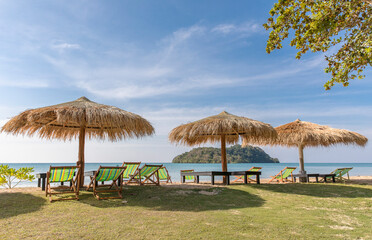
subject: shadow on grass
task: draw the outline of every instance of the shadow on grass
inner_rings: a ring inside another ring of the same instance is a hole
[[[87,192],[80,195],[80,202],[86,204],[96,207],[103,208],[107,208],[133,206],[143,207],[160,211],[187,211],[194,212],[220,210],[237,209],[241,208],[258,207],[263,205],[265,200],[258,196],[245,191],[228,188],[192,187],[188,188],[176,186],[169,187],[155,186],[125,186],[123,193],[123,199],[109,200],[101,200],[99,201],[93,197],[91,193]],[[124,205],[123,201],[128,201]]]
[[[2,219],[33,212],[38,211],[42,206],[46,204],[46,199],[44,198],[35,196],[31,194],[15,192],[13,193],[8,192],[4,193],[0,193],[0,219]]]
[[[292,194],[303,195],[328,198],[332,197],[337,198],[347,198],[372,197],[372,188],[366,188],[354,186],[347,185],[333,184],[277,184],[263,184],[261,185],[251,185],[253,188],[270,191],[281,193]]]

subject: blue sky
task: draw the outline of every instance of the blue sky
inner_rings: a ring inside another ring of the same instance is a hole
[[[264,51],[268,34],[262,26],[274,1],[68,1],[0,1],[0,115],[1,123],[24,110],[73,100],[85,96],[94,101],[115,106],[141,115],[150,121],[156,129],[156,135],[138,140],[129,140],[116,143],[93,141],[87,141],[86,162],[122,161],[169,162],[176,155],[191,148],[173,145],[168,142],[167,135],[171,129],[181,124],[219,113],[224,110],[237,115],[244,116],[269,123],[274,127],[298,119],[356,131],[368,137],[372,136],[371,118],[372,114],[372,72],[367,68],[365,79],[352,81],[349,87],[336,86],[330,91],[325,91],[323,85],[330,76],[324,73],[324,54],[308,54],[301,60],[295,60],[295,49],[288,47],[288,41],[282,49],[269,54]],[[36,137],[16,137],[0,134],[1,162],[74,162],[77,158],[77,141],[68,142],[40,140]],[[305,162],[371,162],[372,147],[368,144],[366,148],[343,147],[305,149]],[[297,150],[279,147],[264,147],[272,157],[278,157],[281,162],[298,162]]]

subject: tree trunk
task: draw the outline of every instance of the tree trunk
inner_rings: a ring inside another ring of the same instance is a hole
[[[223,133],[221,136],[221,158],[222,170],[223,172],[227,172],[227,168],[226,151],[226,141],[225,136]],[[226,176],[223,176],[223,183],[226,184],[227,182]]]
[[[304,158],[303,153],[304,145],[300,144],[299,145],[299,155],[300,169],[299,174],[304,175],[306,174],[306,172],[304,168]],[[306,182],[307,180],[307,178],[305,177],[299,177],[300,182]]]
[[[77,165],[80,166],[79,186],[82,187],[83,187],[84,183],[84,169],[85,161],[84,157],[85,139],[85,126],[83,126],[80,128],[79,141],[79,152]]]

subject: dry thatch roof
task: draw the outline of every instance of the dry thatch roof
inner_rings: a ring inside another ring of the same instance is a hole
[[[27,110],[9,120],[2,128],[0,132],[4,132],[31,136],[36,133],[42,138],[53,138],[66,140],[70,140],[79,136],[79,132],[82,125],[86,130],[86,135],[90,138],[96,137],[102,139],[108,138],[109,140],[114,141],[131,137],[139,137],[154,134],[154,129],[148,121],[140,116],[123,110],[116,107],[95,103],[84,97],[82,97],[74,101],[35,109]]]
[[[301,143],[304,147],[309,146],[328,146],[341,143],[344,144],[354,144],[358,145],[363,146],[367,143],[368,139],[362,135],[357,133],[342,129],[337,129],[308,122],[302,121],[298,119],[293,122],[279,126],[274,129],[278,132],[278,137],[275,141],[267,142],[265,143],[271,145],[294,146],[298,147]]]
[[[221,141],[221,135],[226,135],[226,142],[233,145],[239,141],[239,136],[241,136],[251,143],[257,142],[263,138],[268,139],[276,138],[276,131],[269,124],[243,117],[235,116],[224,111],[217,115],[209,117],[190,123],[181,125],[175,128],[169,133],[169,141],[192,146],[209,142],[213,143]]]

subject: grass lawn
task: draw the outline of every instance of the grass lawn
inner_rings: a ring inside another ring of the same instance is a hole
[[[49,203],[40,189],[30,189],[0,190],[0,239],[157,239],[324,239],[372,239],[372,186],[362,185],[328,184],[264,184],[260,185],[240,185],[221,187],[190,186],[186,188],[180,185],[166,186],[133,186],[125,187],[123,200],[118,199],[97,201],[90,192],[82,191],[80,195],[80,201],[62,201]]]

